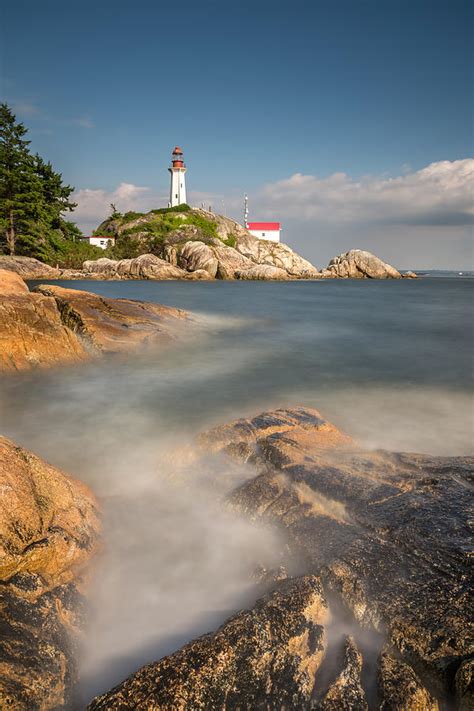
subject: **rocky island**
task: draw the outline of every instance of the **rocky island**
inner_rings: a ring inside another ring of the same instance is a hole
[[[353,249],[332,259],[325,269],[320,270],[285,244],[257,238],[241,225],[232,219],[200,209],[184,205],[174,208],[155,209],[146,214],[134,213],[116,214],[102,223],[96,231],[105,237],[113,237],[115,245],[105,250],[105,256],[83,262],[81,269],[61,269],[46,265],[30,257],[0,257],[0,269],[10,269],[26,279],[131,279],[262,280],[327,279],[337,278],[364,279],[397,279],[417,276],[410,272],[405,275],[369,252]]]

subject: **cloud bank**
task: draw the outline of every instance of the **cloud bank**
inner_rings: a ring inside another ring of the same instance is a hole
[[[335,173],[325,179],[310,175],[296,174],[288,179],[267,185],[261,190],[259,197],[265,210],[300,219],[324,221],[331,223],[368,223],[410,225],[465,225],[474,223],[474,159],[443,161],[431,164],[421,170],[393,178],[367,176],[356,181],[345,173]]]
[[[250,195],[251,217],[255,219],[278,219],[284,224],[283,240],[320,266],[325,265],[333,255],[354,247],[371,250],[402,268],[468,268],[472,262],[472,225],[474,221],[474,159],[435,162],[418,171],[412,171],[409,166],[404,166],[402,175],[396,177],[370,176],[355,179],[343,172],[324,177],[297,173],[286,179],[265,185]],[[78,205],[73,217],[85,231],[93,230],[107,215],[112,202],[121,211],[133,210],[144,211],[167,203],[167,195],[157,193],[150,188],[123,182],[113,191],[85,188],[76,192],[74,198]],[[232,216],[241,221],[241,197],[191,193],[191,204],[213,204],[216,212],[222,212],[221,206],[224,201]]]

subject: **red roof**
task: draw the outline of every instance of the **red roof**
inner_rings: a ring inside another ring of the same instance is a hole
[[[178,154],[182,155],[183,153],[183,152],[179,146],[176,146],[173,151],[173,155]]]
[[[276,231],[280,230],[280,222],[248,222],[248,230],[261,230]]]

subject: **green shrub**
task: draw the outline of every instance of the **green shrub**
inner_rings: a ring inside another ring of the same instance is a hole
[[[188,204],[184,203],[173,207],[162,208],[151,210],[152,214],[163,214],[175,212],[189,212],[192,208]]]
[[[227,239],[223,240],[222,240],[226,246],[232,247],[235,248],[237,243],[237,239],[235,235],[231,234],[232,235],[229,235]]]

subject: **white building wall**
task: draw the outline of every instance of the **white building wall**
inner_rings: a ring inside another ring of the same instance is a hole
[[[260,239],[263,239],[275,242],[280,242],[280,230],[255,230],[249,229],[250,234]]]
[[[185,175],[186,169],[184,168],[170,168],[171,177],[170,192],[170,206],[173,207],[187,202],[186,195]]]
[[[95,246],[105,249],[110,244],[114,245],[114,241],[111,237],[110,239],[106,237],[98,236],[91,236],[93,237],[89,237],[87,241],[92,245]]]

